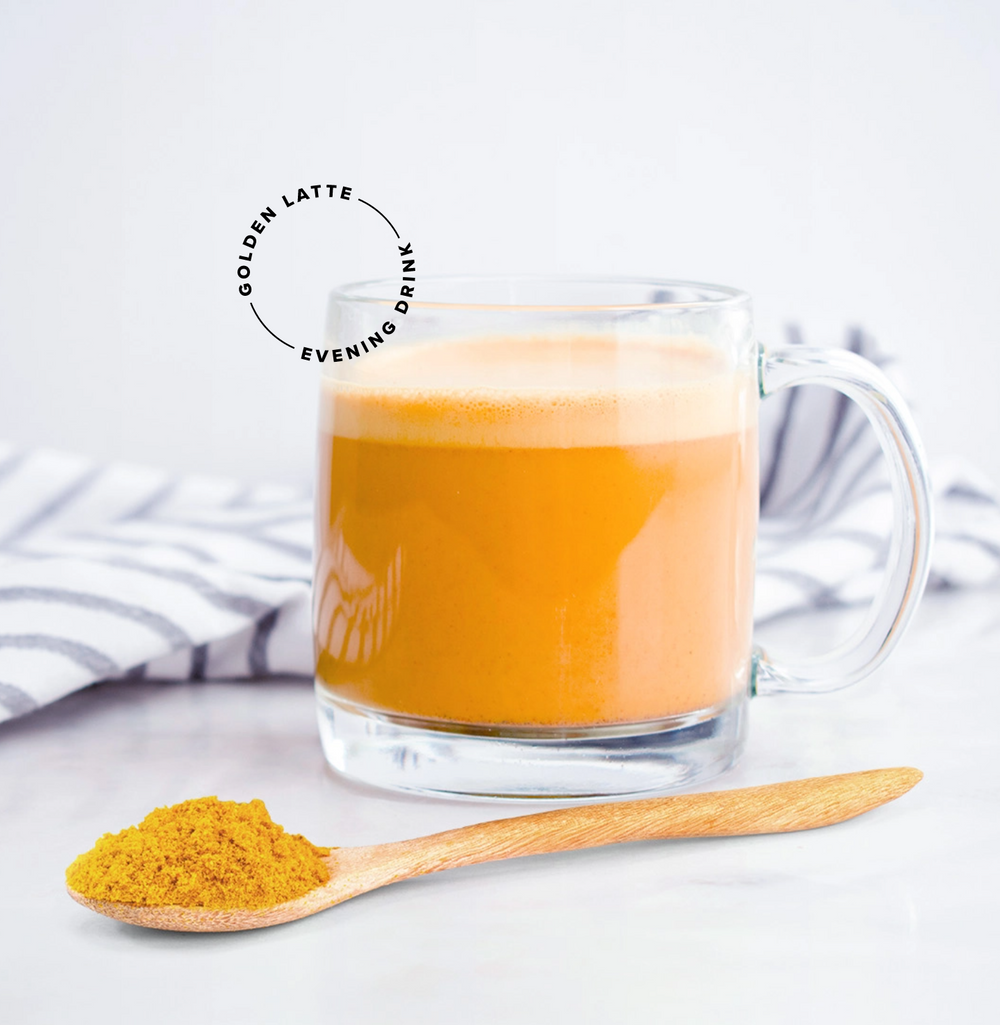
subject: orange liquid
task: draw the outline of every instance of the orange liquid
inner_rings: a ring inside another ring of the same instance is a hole
[[[401,355],[399,384],[327,383],[321,413],[317,562],[314,608],[318,682],[334,697],[369,708],[438,720],[478,724],[577,726],[649,721],[721,706],[746,686],[750,641],[754,541],[757,511],[756,400],[748,381],[720,368],[715,354],[687,345],[629,352],[628,347],[593,338],[574,342],[568,363],[566,342],[499,342],[440,346],[408,375]],[[515,380],[541,380],[539,386],[483,386],[478,382],[511,368]],[[425,386],[421,376],[446,378],[444,385]],[[621,386],[594,388],[610,374]]]

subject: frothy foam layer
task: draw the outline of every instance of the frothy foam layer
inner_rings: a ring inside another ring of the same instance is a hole
[[[733,368],[724,354],[695,339],[665,341],[543,337],[439,343],[388,349],[340,369],[347,378],[324,377],[319,429],[341,437],[408,444],[503,447],[588,447],[661,443],[730,434],[747,428],[756,416],[757,382],[747,370]]]

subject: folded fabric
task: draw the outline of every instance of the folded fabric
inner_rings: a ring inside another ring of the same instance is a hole
[[[101,465],[83,457],[45,450],[18,451],[0,448],[0,720],[21,715],[93,682],[116,678],[210,679],[313,674],[309,603],[312,525],[311,500],[305,491],[277,486],[244,487],[234,482],[196,477],[174,478],[157,471],[124,464]],[[888,547],[893,502],[877,441],[857,407],[824,388],[794,389],[763,404],[761,423],[761,514],[755,612],[758,621],[811,608],[851,605],[872,599]],[[930,586],[943,589],[987,584],[1000,579],[1000,500],[995,490],[971,468],[952,462],[935,468],[937,535]],[[847,345],[869,358],[887,365],[863,333],[852,332]]]
[[[876,593],[888,552],[893,514],[891,486],[881,448],[860,407],[839,393],[818,385],[790,389],[763,402],[760,419],[761,483],[755,610],[756,622],[812,608],[850,606],[869,602]],[[941,590],[984,585],[1000,580],[1000,494],[984,475],[962,459],[947,459],[932,465],[936,527],[928,587]],[[878,365],[892,379],[895,375],[895,360],[881,353],[871,337],[859,329],[848,333],[845,347]],[[788,344],[803,344],[800,332],[790,327]]]

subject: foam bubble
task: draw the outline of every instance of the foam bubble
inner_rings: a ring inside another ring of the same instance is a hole
[[[622,341],[607,337],[520,337],[432,343],[381,350],[373,357],[339,368],[344,377],[324,377],[320,411],[320,430],[342,437],[410,444],[491,447],[584,447],[662,443],[728,434],[748,428],[756,415],[757,389],[750,370],[733,366],[725,354],[696,339],[634,339]]]

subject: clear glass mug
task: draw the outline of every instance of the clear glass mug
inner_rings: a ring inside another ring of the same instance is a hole
[[[751,694],[838,689],[867,675],[886,657],[911,617],[925,584],[932,526],[929,488],[919,439],[900,395],[874,365],[851,353],[800,347],[764,352],[754,337],[750,298],[735,289],[676,281],[455,278],[422,281],[405,314],[397,311],[398,281],[349,285],[331,294],[320,408],[313,613],[319,725],[324,751],[335,770],[375,785],[441,795],[554,798],[630,795],[691,785],[730,768],[741,752]],[[891,470],[896,518],[882,588],[856,634],[826,658],[779,662],[752,645],[753,572],[758,508],[757,416],[760,398],[804,382],[830,385],[861,405],[877,434]]]

